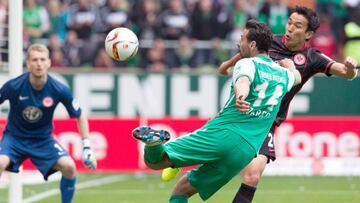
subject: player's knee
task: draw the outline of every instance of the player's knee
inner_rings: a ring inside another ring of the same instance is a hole
[[[190,183],[187,178],[187,175],[184,175],[178,182],[175,187],[173,191],[172,195],[183,195],[187,197],[188,198],[197,193],[197,191]]]
[[[8,157],[4,156],[0,156],[0,174],[7,168],[10,163],[10,161]]]
[[[75,161],[70,160],[69,161],[63,162],[61,166],[61,169],[60,169],[62,173],[65,177],[70,178],[74,177],[76,174],[76,166],[74,162]]]
[[[0,161],[0,174],[5,170],[7,166],[6,167],[5,163],[1,163]]]
[[[243,174],[243,184],[244,182],[247,186],[248,185],[256,187],[257,185],[260,180],[261,176],[261,172],[259,170],[255,169],[251,170],[250,170]]]

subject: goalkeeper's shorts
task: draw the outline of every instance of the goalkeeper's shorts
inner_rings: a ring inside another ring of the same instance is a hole
[[[52,136],[39,138],[30,138],[16,137],[8,134],[4,134],[0,143],[0,155],[5,155],[9,157],[10,161],[10,166],[6,170],[17,173],[19,172],[19,168],[24,161],[29,157],[32,162],[42,174],[45,180],[52,174],[56,172],[53,168],[56,163],[60,157],[64,156],[68,156],[67,152]]]

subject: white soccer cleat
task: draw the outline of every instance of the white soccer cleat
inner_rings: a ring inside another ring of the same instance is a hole
[[[132,132],[133,137],[136,139],[141,141],[146,144],[146,145],[151,146],[162,144],[170,140],[170,134],[168,131],[164,130],[155,130],[148,126],[142,126],[135,128]]]

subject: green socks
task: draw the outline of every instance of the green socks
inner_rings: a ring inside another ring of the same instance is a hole
[[[173,197],[172,195],[169,201],[169,203],[188,203],[187,198],[185,196],[181,195],[174,195]]]
[[[158,145],[150,146],[145,145],[144,154],[144,159],[149,163],[154,164],[159,162],[163,159],[164,153],[165,155],[164,146],[161,144]]]

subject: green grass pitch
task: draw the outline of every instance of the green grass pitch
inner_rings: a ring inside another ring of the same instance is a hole
[[[299,177],[265,176],[262,179],[255,196],[253,203],[347,203],[360,203],[360,177]],[[90,175],[80,175],[78,179],[77,191],[74,199],[74,203],[167,203],[176,179],[168,183],[161,182],[159,174],[92,174]],[[31,198],[37,197],[39,198],[28,202],[51,203],[60,202],[60,196],[57,189],[59,182],[53,182],[36,185],[25,185],[23,191],[24,195],[24,199],[31,200]],[[241,182],[241,177],[237,176],[211,198],[206,202],[211,203],[230,203]],[[0,192],[0,203],[7,203],[7,189],[1,187]],[[197,203],[204,202],[196,195],[189,199],[189,203]],[[39,197],[39,194],[47,194],[47,197]]]

